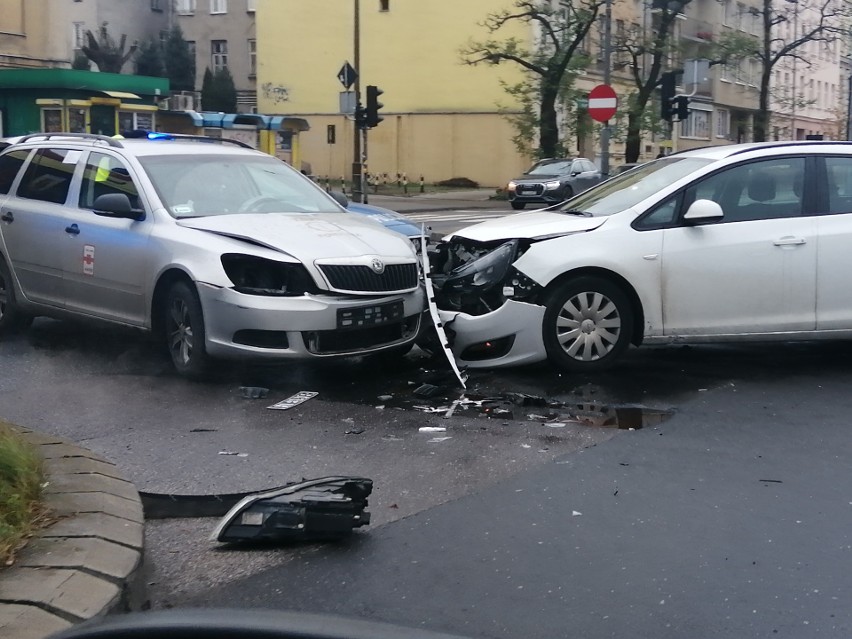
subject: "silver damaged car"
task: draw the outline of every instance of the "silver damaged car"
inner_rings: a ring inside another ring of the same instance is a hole
[[[121,140],[86,134],[33,134],[11,145],[0,154],[0,331],[11,329],[37,316],[90,318],[142,329],[155,334],[168,349],[177,372],[190,377],[204,376],[214,358],[260,359],[316,358],[408,350],[418,333],[424,303],[419,264],[410,240],[367,218],[347,212],[318,186],[279,160],[241,145],[182,136],[151,135],[154,139]]]

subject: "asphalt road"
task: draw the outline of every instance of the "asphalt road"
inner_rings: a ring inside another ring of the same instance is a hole
[[[852,492],[850,484],[849,385],[852,380],[849,345],[786,347],[781,354],[758,349],[696,350],[679,360],[688,376],[724,362],[731,365],[731,381],[693,394],[671,420],[653,429],[625,432],[606,442],[521,471],[483,489],[356,537],[348,543],[316,549],[293,562],[205,592],[186,605],[260,607],[339,614],[479,637],[738,637],[848,637],[852,632],[851,581],[847,567],[852,557]]]

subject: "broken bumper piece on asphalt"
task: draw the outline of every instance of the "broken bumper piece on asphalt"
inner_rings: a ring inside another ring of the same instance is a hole
[[[372,479],[353,477],[328,477],[306,481],[266,492],[248,495],[233,507],[218,524],[210,539],[222,542],[264,542],[321,541],[337,539],[349,535],[355,528],[369,524],[370,514],[365,512],[372,489]]]

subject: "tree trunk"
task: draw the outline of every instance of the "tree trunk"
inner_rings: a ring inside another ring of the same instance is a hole
[[[761,83],[759,97],[759,106],[758,111],[754,113],[753,138],[753,142],[762,142],[766,141],[770,122],[769,96],[770,88],[770,70],[764,67],[765,71],[761,75]],[[792,139],[795,139],[795,131],[792,131]],[[794,94],[793,98],[795,101],[796,97]]]
[[[558,157],[561,153],[559,151],[559,136],[556,107],[557,91],[546,87],[542,89],[540,113],[540,126],[539,131],[540,143],[539,145],[541,157],[548,158]]]
[[[625,163],[633,163],[637,162],[641,152],[642,132],[642,115],[632,110],[628,114],[628,123],[625,153]]]

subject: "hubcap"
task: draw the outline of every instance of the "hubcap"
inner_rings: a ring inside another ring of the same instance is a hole
[[[174,360],[184,365],[188,364],[192,356],[193,344],[193,332],[190,320],[188,307],[183,300],[175,299],[172,302],[169,315],[170,319],[170,325],[168,333],[169,347]]]
[[[556,321],[556,336],[561,346],[571,358],[581,361],[594,361],[606,356],[615,346],[621,331],[621,319],[615,304],[603,294],[595,292],[582,292],[567,300],[560,311]]]

